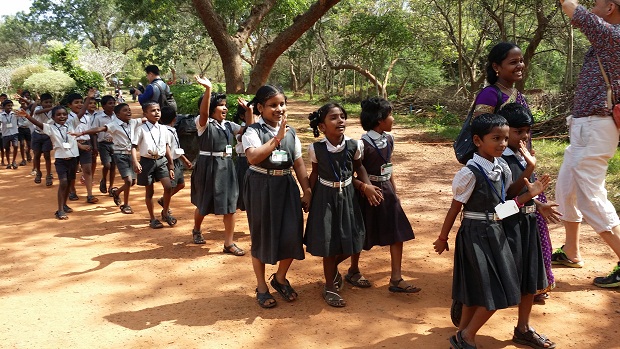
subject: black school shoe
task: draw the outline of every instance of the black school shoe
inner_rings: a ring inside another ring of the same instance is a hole
[[[595,277],[593,284],[596,286],[606,288],[611,288],[620,287],[620,262],[618,262],[617,266],[615,266],[611,273],[604,277]]]

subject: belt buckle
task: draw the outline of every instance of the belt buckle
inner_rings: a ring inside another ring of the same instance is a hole
[[[273,174],[277,176],[281,176],[284,175],[284,170],[278,169],[279,170],[274,170]]]

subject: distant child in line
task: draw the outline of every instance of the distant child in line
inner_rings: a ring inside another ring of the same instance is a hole
[[[75,132],[75,129],[80,122],[78,117],[68,120],[68,112],[64,106],[58,106],[53,108],[51,112],[54,122],[51,124],[42,122],[22,111],[19,116],[26,118],[42,131],[42,133],[49,136],[54,147],[55,167],[59,181],[57,200],[58,208],[55,214],[56,218],[60,220],[64,220],[68,219],[67,213],[74,212],[67,204],[67,201],[71,184],[75,181],[77,162],[80,148],[85,148],[85,146],[77,142],[74,136],[70,134]]]
[[[19,166],[25,166],[32,161],[31,150],[31,141],[33,124],[26,119],[27,118],[17,117],[18,130],[18,134],[19,148],[22,160],[19,164]],[[24,98],[19,98],[20,107],[19,109],[24,111],[30,115],[31,111],[30,107],[29,100]]]
[[[1,166],[5,166],[7,164],[4,162],[5,158],[5,153],[4,146],[0,147],[0,154]],[[1,107],[3,102],[8,99],[8,98],[7,94],[3,93],[1,94],[0,95],[0,107]],[[2,138],[1,127],[0,129],[0,139]],[[10,166],[10,161],[9,164]]]
[[[239,191],[239,194],[237,202],[237,209],[245,212],[244,193],[244,183],[245,175],[249,167],[247,158],[243,148],[242,138],[243,134],[239,133],[236,136],[236,140],[235,151],[237,155],[235,165],[236,172]],[[241,98],[238,98],[238,103],[237,112],[233,117],[233,121],[243,127],[249,126],[245,121],[247,116],[248,120],[259,111],[255,110],[252,102],[248,102]]]
[[[546,176],[532,184],[525,177],[524,182],[528,190],[513,200],[506,199],[506,190],[512,183],[512,176],[509,166],[501,157],[508,144],[509,128],[505,118],[494,114],[483,114],[474,119],[471,128],[473,143],[478,148],[473,157],[455,176],[453,183],[453,200],[445,219],[440,234],[434,244],[435,251],[440,254],[448,248],[448,235],[457,217],[463,208],[463,219],[456,237],[454,263],[452,294],[453,299],[463,304],[459,325],[459,331],[449,339],[453,348],[475,348],[476,334],[496,311],[519,304],[521,297],[519,277],[513,255],[500,218],[518,213],[518,204],[529,201],[549,184],[549,177]]]
[[[185,187],[184,170],[185,168],[192,169],[192,164],[185,156],[184,150],[181,146],[177,132],[174,126],[176,122],[177,116],[176,111],[171,107],[167,106],[162,108],[161,115],[160,124],[165,126],[168,131],[169,141],[168,139],[171,154],[174,166],[174,178],[171,178],[171,183],[172,189],[171,194],[171,198],[182,189]],[[164,198],[160,197],[157,202],[162,208],[164,203]]]
[[[108,193],[108,188],[112,188],[114,185],[114,181],[116,166],[113,160],[113,156],[114,152],[112,136],[106,132],[102,132],[97,135],[97,148],[103,168],[102,169],[102,177],[99,184],[100,193]],[[110,95],[106,95],[101,98],[102,110],[96,113],[95,123],[91,126],[98,127],[105,126],[116,119],[116,115],[114,113],[114,109],[116,105],[116,99]]]
[[[158,229],[163,228],[163,224],[159,220],[155,218],[153,206],[154,184],[157,180],[161,182],[163,189],[164,204],[161,213],[161,218],[170,226],[174,226],[178,221],[169,213],[169,209],[171,190],[171,178],[174,179],[174,167],[168,143],[169,138],[167,129],[158,122],[161,116],[161,112],[159,104],[155,102],[148,102],[142,105],[143,114],[147,121],[142,125],[138,127],[135,134],[132,139],[132,147],[131,152],[134,165],[134,169],[137,174],[137,184],[145,187],[145,202],[150,218],[149,226],[154,229]]]
[[[403,280],[401,270],[403,250],[403,242],[414,239],[414,232],[396,194],[396,187],[392,170],[391,156],[394,150],[394,138],[390,133],[394,120],[392,113],[392,105],[385,99],[374,97],[361,102],[362,108],[360,118],[362,127],[366,132],[361,139],[361,160],[372,184],[381,191],[384,200],[378,205],[371,205],[364,192],[369,191],[373,194],[377,189],[369,187],[355,178],[353,183],[360,193],[360,204],[363,214],[366,232],[364,249],[369,250],[375,246],[390,246],[391,266],[391,275],[388,288],[389,292],[406,293],[415,293],[422,290]],[[356,287],[371,287],[370,282],[361,275],[359,268],[359,254],[354,254],[351,258],[351,266],[344,279]]]
[[[87,116],[90,121],[88,126],[89,130],[91,128],[97,127],[97,111],[98,107],[97,102],[93,97],[87,105],[85,116]],[[97,158],[99,154],[98,150],[98,146],[97,135],[90,135],[90,142],[92,149],[92,153],[91,172],[93,179],[96,172],[96,168]],[[82,174],[80,181],[83,185],[86,182]]]
[[[17,118],[13,111],[13,102],[9,99],[5,99],[2,103],[3,110],[0,114],[0,119],[2,138],[2,147],[6,155],[7,165],[6,169],[17,169],[18,167],[16,161],[19,141],[18,140],[18,127]],[[11,159],[11,147],[13,150],[12,162]]]
[[[130,188],[135,184],[135,175],[131,153],[133,136],[140,125],[147,121],[147,118],[137,119],[132,119],[131,108],[126,103],[122,103],[114,107],[114,112],[117,118],[106,125],[99,127],[92,128],[81,133],[81,135],[95,135],[101,132],[109,133],[112,137],[114,146],[113,151],[114,162],[117,166],[120,175],[123,180],[123,184],[120,188],[112,187],[110,190],[113,196],[114,202],[124,214],[132,214],[134,213],[129,203]],[[120,194],[123,193],[123,203],[121,204]]]
[[[361,151],[363,144],[344,135],[347,117],[346,111],[338,104],[328,103],[309,116],[310,124],[316,138],[321,130],[326,138],[309,146],[308,154],[312,163],[312,171],[309,178],[312,191],[312,197],[304,239],[308,252],[313,255],[323,257],[325,284],[322,295],[328,305],[341,308],[347,304],[338,292],[342,290],[342,278],[338,270],[338,264],[355,254],[360,253],[364,244],[365,232],[362,214],[352,181],[354,171],[357,175],[359,180],[369,187],[366,194],[372,205],[376,205],[383,200],[382,194],[371,183],[364,167],[361,162]]]
[[[43,132],[42,128],[39,128],[36,123],[32,123],[35,125],[35,129],[32,135],[32,143],[34,171],[36,171],[34,181],[36,184],[41,183],[42,176],[41,165],[41,155],[42,153],[45,160],[46,174],[46,180],[45,184],[49,187],[53,184],[53,176],[51,172],[51,151],[53,147],[50,137]],[[40,123],[54,123],[51,111],[53,108],[53,99],[51,95],[46,93],[40,95],[40,97],[36,105],[32,116]]]

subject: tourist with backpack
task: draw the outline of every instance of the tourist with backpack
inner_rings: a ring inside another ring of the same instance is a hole
[[[155,102],[159,104],[161,108],[168,106],[173,108],[176,113],[177,109],[176,103],[168,85],[161,79],[159,68],[155,65],[150,65],[145,68],[146,76],[149,82],[143,93],[139,89],[134,92],[138,96],[138,100],[141,105],[144,105],[149,102]]]

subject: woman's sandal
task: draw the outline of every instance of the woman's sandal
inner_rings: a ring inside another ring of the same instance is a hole
[[[236,256],[241,256],[245,255],[245,251],[237,246],[234,242],[232,245],[228,246],[224,245],[223,252],[226,253],[232,254]]]
[[[134,213],[132,209],[129,205],[120,205],[119,207],[122,213],[127,214],[132,214]]]
[[[514,333],[512,340],[513,342],[531,347],[535,349],[552,349],[556,347],[556,344],[547,338],[545,335],[539,334],[532,328],[528,329],[528,331],[524,333],[520,332],[516,327]],[[544,344],[548,344],[547,348]]]
[[[88,195],[87,198],[86,202],[89,203],[93,204],[98,203],[99,199],[92,195]]]
[[[452,345],[453,349],[476,349],[476,346],[472,345],[468,343],[462,338],[461,331],[457,331],[456,335],[451,336],[449,340],[451,345]]]
[[[347,304],[346,303],[342,297],[337,293],[332,291],[330,291],[324,288],[323,291],[323,297],[326,303],[331,306],[336,307],[343,307]]]
[[[41,183],[42,175],[42,173],[41,172],[37,172],[35,176],[34,183],[39,184]]]
[[[118,194],[118,188],[116,187],[114,187],[109,190],[109,193],[112,195],[114,203],[118,206],[121,204],[121,200],[119,195]]]
[[[64,211],[56,211],[55,213],[55,217],[60,220],[65,220],[69,219],[69,218]]]
[[[46,176],[46,183],[45,183],[48,187],[53,185],[53,176],[50,174]]]
[[[192,230],[193,242],[195,244],[205,244],[206,242],[203,237],[201,233],[201,231],[198,231]]]
[[[337,271],[333,282],[335,287],[336,291],[338,291],[342,290],[343,284],[343,278],[341,274]]]
[[[166,215],[165,215],[163,210],[162,209],[161,214],[162,220],[166,221],[169,226],[173,226],[177,224],[177,219],[171,215],[170,214]]]
[[[160,229],[164,227],[164,225],[157,219],[152,219],[149,224],[150,227],[154,229]]]
[[[402,279],[400,279],[396,281],[390,280],[390,285],[388,289],[390,292],[399,293],[416,293],[422,290],[420,289],[422,288],[416,287],[407,283],[401,278]]]
[[[256,294],[257,302],[259,306],[266,309],[275,307],[277,303],[275,299],[270,293],[271,292],[267,291],[263,293],[259,293],[258,289],[256,289]],[[272,300],[272,303],[267,301]]]
[[[289,281],[285,279],[286,284],[282,284],[278,282],[276,278],[276,274],[275,273],[270,276],[271,281],[270,284],[286,301],[291,302],[297,299],[298,295],[296,291],[292,288]]]
[[[369,280],[368,280],[359,272],[357,272],[352,274],[348,272],[345,276],[345,280],[354,286],[356,286],[362,288],[368,288],[372,286]]]

